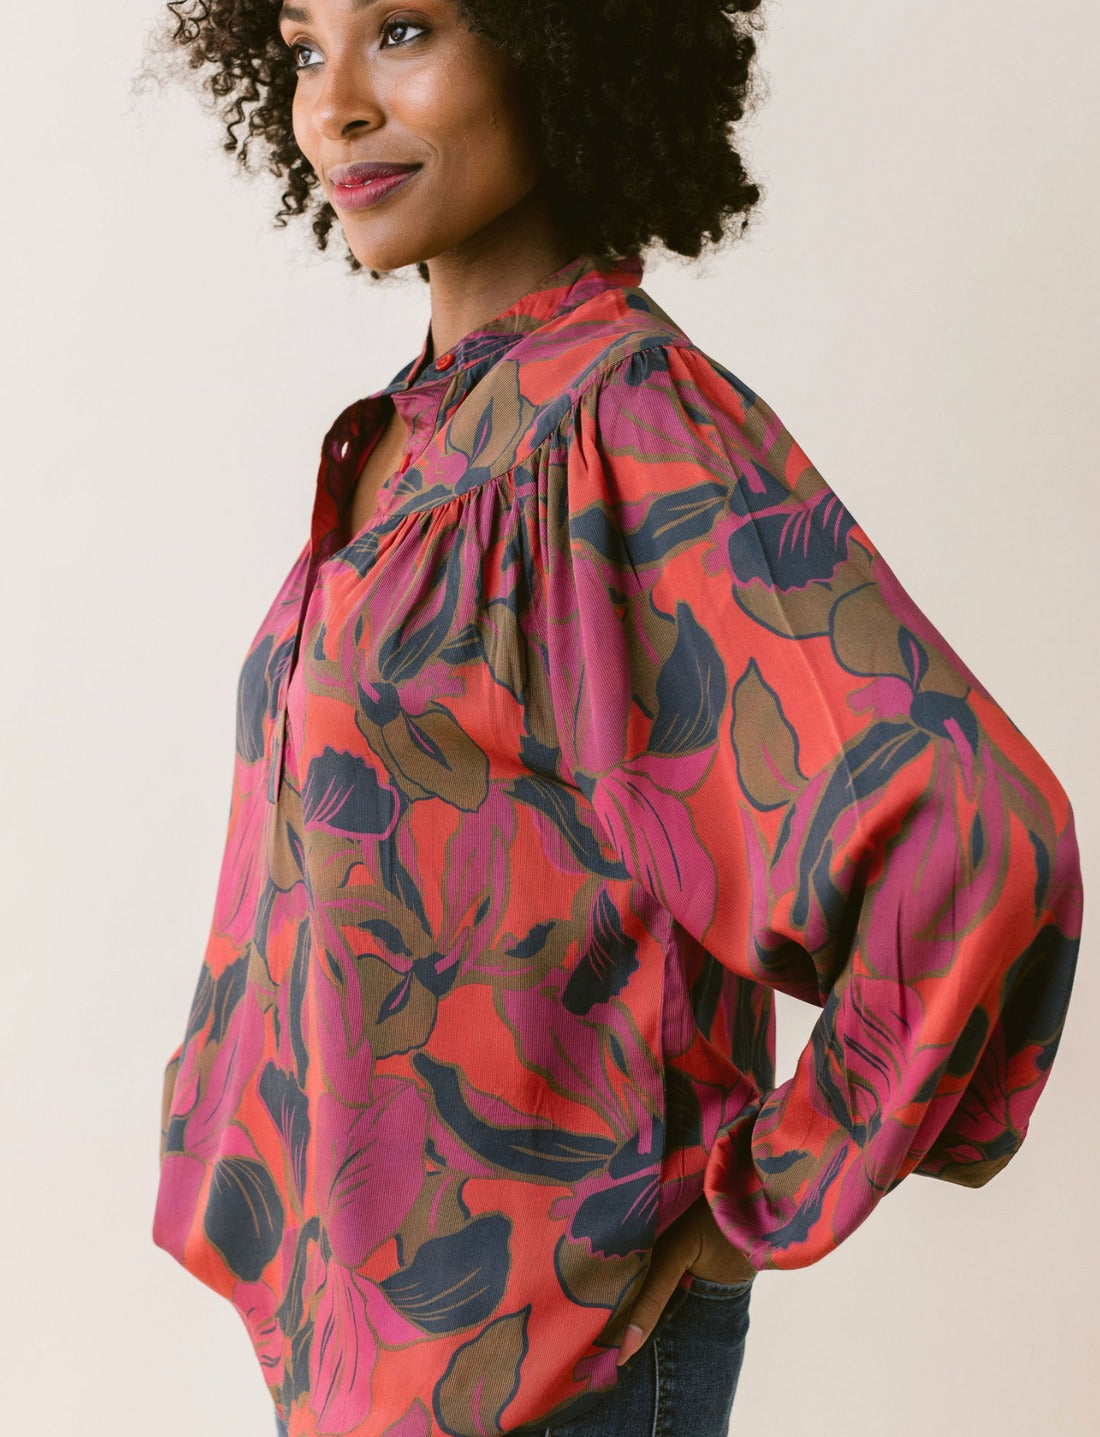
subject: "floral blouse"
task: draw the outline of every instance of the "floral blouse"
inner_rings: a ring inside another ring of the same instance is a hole
[[[167,1061],[154,1241],[238,1310],[290,1437],[482,1437],[576,1416],[616,1382],[618,1349],[657,1236],[702,1193],[723,1231],[757,1269],[796,1269],[826,1258],[910,1172],[974,1187],[987,1183],[1020,1148],[1059,1044],[1075,969],[1082,897],[1071,807],[1047,765],[904,591],[870,540],[764,400],[692,342],[642,289],[640,256],[604,265],[583,253],[434,360],[429,341],[387,388],[345,408],[323,441],[311,531],[249,647],[240,675],[231,809],[210,934],[182,1041]],[[403,459],[363,529],[346,534],[354,480],[394,405],[409,430]],[[775,1084],[775,991],[815,1004],[821,1011],[793,1075]]]

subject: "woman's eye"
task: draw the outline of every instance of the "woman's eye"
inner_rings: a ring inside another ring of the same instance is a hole
[[[289,46],[292,68],[296,71],[302,71],[309,68],[319,60],[319,54],[312,45],[304,42],[297,42]]]
[[[396,31],[406,31],[411,30],[423,32],[427,32],[427,27],[408,20],[389,20],[382,25],[381,30],[383,37]],[[408,42],[409,36],[397,40],[396,44],[400,45]],[[383,44],[382,48],[395,48],[395,46]]]

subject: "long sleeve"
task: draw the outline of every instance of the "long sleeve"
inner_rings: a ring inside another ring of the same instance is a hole
[[[757,1268],[807,1266],[834,1250],[911,1171],[979,1187],[1019,1149],[1058,1047],[1075,970],[1081,903],[1077,850],[1069,801],[1047,765],[909,598],[870,541],[769,407],[726,370],[692,347],[660,345],[638,351],[591,382],[559,426],[547,519],[547,653],[562,760],[631,877],[725,968],[822,1008],[793,1075],[723,1124],[707,1159],[706,1193],[721,1227]]]

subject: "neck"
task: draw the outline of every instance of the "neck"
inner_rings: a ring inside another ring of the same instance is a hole
[[[444,252],[428,261],[431,290],[431,357],[436,357],[455,347],[470,331],[503,312],[543,279],[581,252],[582,243],[552,223],[537,187],[521,202],[456,249]]]

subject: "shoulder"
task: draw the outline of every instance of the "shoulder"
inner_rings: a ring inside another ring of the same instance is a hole
[[[595,425],[611,439],[613,430],[627,435],[639,428],[668,433],[683,429],[728,431],[742,426],[750,413],[775,419],[756,394],[730,370],[701,350],[642,287],[618,287],[603,291],[524,336],[486,375],[470,398],[479,414],[492,405],[497,421],[509,413],[516,421],[511,433],[518,442],[511,460],[521,462],[542,444],[570,444]]]

